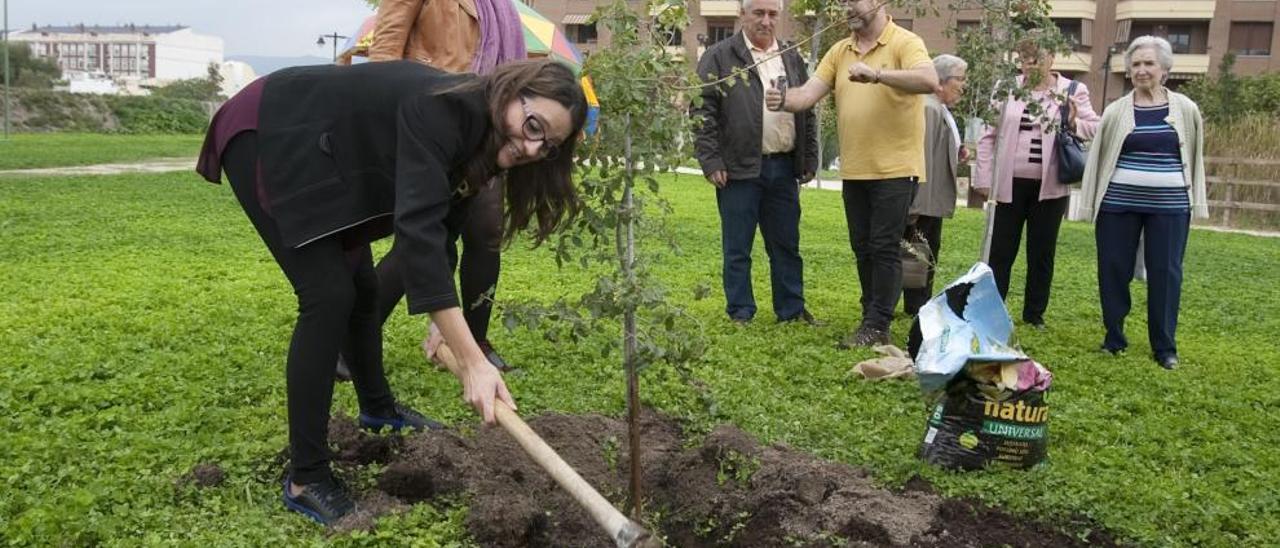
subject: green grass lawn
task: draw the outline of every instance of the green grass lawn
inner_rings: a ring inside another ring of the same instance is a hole
[[[73,133],[52,133],[46,134],[14,133],[8,141],[0,140],[0,170],[70,166],[131,162],[157,158],[180,157],[194,158],[198,154],[204,134],[156,135],[128,135]]]
[[[386,520],[375,533],[328,539],[320,528],[280,508],[275,457],[286,442],[283,361],[296,305],[288,286],[225,187],[205,184],[192,173],[66,178],[0,179],[0,359],[0,539],[19,545],[159,545],[388,544],[394,539],[430,546],[465,545],[464,507],[439,504]],[[1280,544],[1280,379],[1275,334],[1280,331],[1280,248],[1275,240],[1193,230],[1187,257],[1180,332],[1181,370],[1164,372],[1146,356],[1143,286],[1136,286],[1129,355],[1115,359],[1096,351],[1101,335],[1090,226],[1070,223],[1063,228],[1048,331],[1019,330],[1024,349],[1054,371],[1049,464],[1034,470],[952,474],[929,468],[914,457],[927,415],[914,382],[865,383],[846,372],[871,351],[836,351],[832,344],[857,321],[858,288],[838,192],[805,191],[802,233],[809,306],[826,327],[773,324],[762,244],[757,246],[757,322],[740,328],[722,316],[718,225],[712,189],[697,177],[681,176],[664,187],[676,210],[670,221],[685,254],[661,256],[652,267],[680,297],[702,282],[716,288],[710,298],[687,305],[712,347],[694,370],[716,402],[711,413],[669,366],[654,366],[643,374],[645,400],[701,429],[728,420],[763,438],[870,469],[889,486],[920,474],[951,495],[974,496],[1027,516],[1052,520],[1068,514],[1088,516],[1130,541],[1145,545],[1263,546]],[[495,334],[498,347],[526,373],[509,379],[523,414],[623,411],[623,384],[617,359],[600,359],[596,347],[565,347],[520,330]],[[405,402],[452,424],[475,426],[452,378],[425,365],[416,350],[424,322],[399,312],[389,325],[385,345],[392,384]],[[505,259],[501,296],[549,298],[585,290],[595,279],[576,268],[556,269],[550,252],[515,246]],[[951,279],[970,267],[979,243],[980,213],[964,211],[946,225],[940,278]],[[196,462],[217,461],[230,476],[223,487],[197,492],[174,484]],[[336,409],[355,412],[351,388],[340,386]],[[1021,307],[1019,264],[1010,306]],[[908,324],[901,318],[893,327],[900,342]]]

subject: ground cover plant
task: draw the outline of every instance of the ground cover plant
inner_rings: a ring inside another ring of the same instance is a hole
[[[832,344],[854,326],[859,293],[837,192],[803,192],[802,244],[808,301],[826,327],[772,324],[766,314],[744,328],[724,320],[719,285],[719,235],[712,188],[696,176],[661,179],[674,209],[669,223],[684,253],[657,248],[650,268],[686,306],[710,347],[692,368],[696,384],[658,363],[644,372],[646,404],[681,420],[694,435],[731,422],[767,444],[780,441],[818,456],[865,468],[886,485],[903,485],[918,474],[949,496],[969,496],[1052,524],[1092,520],[1122,539],[1145,545],[1274,546],[1280,539],[1277,417],[1280,353],[1274,346],[1280,249],[1273,239],[1193,230],[1188,252],[1179,340],[1185,366],[1170,374],[1146,357],[1143,287],[1135,284],[1130,353],[1117,359],[1095,351],[1101,335],[1090,227],[1074,222],[1064,226],[1048,331],[1018,330],[1025,350],[1055,371],[1048,465],[1028,472],[944,473],[914,459],[926,414],[912,383],[865,384],[847,370],[870,351],[836,351]],[[295,306],[280,275],[227,190],[187,173],[93,177],[0,177],[0,292],[0,478],[0,539],[9,544],[117,545],[319,543],[325,531],[279,507],[279,452],[286,444],[282,363]],[[523,415],[600,413],[618,418],[624,407],[619,362],[599,356],[599,345],[566,345],[520,329],[496,340],[526,372],[509,379]],[[456,380],[425,365],[417,349],[424,323],[398,312],[389,325],[385,346],[391,384],[406,402],[470,433],[479,426],[459,400]],[[375,545],[409,537],[426,546],[474,543],[466,529],[467,499],[416,504],[410,512],[381,520],[376,530],[331,538],[341,545]],[[598,275],[572,266],[557,270],[551,250],[530,251],[517,242],[504,265],[503,293],[513,298],[548,299],[590,291]],[[969,267],[978,245],[982,215],[962,210],[945,231],[940,278],[954,278]],[[216,464],[223,478],[202,489],[188,475],[200,463]],[[358,470],[358,485],[372,487],[384,471],[377,463]],[[355,412],[351,389],[342,387],[335,410]],[[754,269],[759,300],[768,301],[767,271]],[[714,288],[704,301],[690,298],[700,284]],[[1019,277],[1013,284],[1011,307],[1021,306]],[[905,317],[893,325],[900,343],[907,326]]]
[[[166,158],[180,157],[194,160],[203,141],[203,134],[130,135],[83,133],[12,133],[9,140],[0,140],[0,170],[88,165],[108,163],[123,163]]]

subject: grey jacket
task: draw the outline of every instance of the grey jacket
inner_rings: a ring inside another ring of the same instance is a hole
[[[732,84],[707,87],[702,90],[702,105],[691,108],[691,115],[703,118],[703,123],[696,135],[695,155],[705,175],[724,169],[730,179],[745,179],[758,177],[760,172],[764,86],[754,67],[746,81],[734,80]],[[741,31],[710,47],[699,60],[697,72],[706,82],[731,76],[734,70],[749,66],[754,63]],[[817,139],[815,114],[811,110],[795,114],[795,144],[792,157],[797,175],[815,172],[817,167]],[[807,81],[808,75],[804,60],[792,49],[782,55],[789,87],[799,87]]]
[[[909,214],[943,218],[953,217],[957,198],[956,179],[958,160],[958,144],[946,120],[946,107],[932,93],[925,98],[925,137],[924,141],[926,165],[926,182],[919,186]]]

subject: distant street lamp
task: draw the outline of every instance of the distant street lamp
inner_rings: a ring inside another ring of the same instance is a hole
[[[1103,103],[1104,109],[1108,101],[1107,92],[1108,83],[1111,77],[1111,59],[1118,51],[1117,46],[1113,45],[1107,49],[1102,66],[1103,67],[1102,74],[1103,84],[1102,89]]]
[[[8,0],[3,0],[3,26],[0,30],[3,34],[3,56],[4,72],[3,76],[4,92],[3,100],[4,104],[4,110],[3,135],[6,142],[9,138],[10,128],[10,77],[11,69],[10,65],[9,48],[8,9]]]
[[[316,46],[324,46],[326,42],[326,37],[331,39],[333,50],[333,62],[337,62],[337,49],[339,40],[344,40],[348,38],[347,36],[340,35],[335,32],[328,34],[320,35],[316,42]]]

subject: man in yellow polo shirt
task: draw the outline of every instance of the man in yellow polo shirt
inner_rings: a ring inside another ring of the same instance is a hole
[[[844,203],[850,241],[855,255],[861,289],[862,320],[860,326],[838,345],[843,348],[891,343],[889,328],[901,289],[901,267],[899,246],[915,189],[924,176],[924,94],[933,93],[938,85],[937,75],[922,39],[893,23],[878,0],[858,0],[848,4],[851,36],[836,43],[825,55],[812,78],[801,87],[785,91],[772,90],[766,94],[766,104],[772,109],[782,108],[790,112],[806,111],[834,89],[837,115]]]

